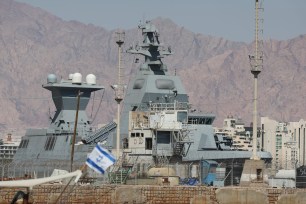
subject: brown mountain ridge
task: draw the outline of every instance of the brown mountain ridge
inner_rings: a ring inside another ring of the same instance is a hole
[[[1,97],[0,110],[0,129],[3,133],[15,131],[19,134],[29,127],[47,127],[49,115],[53,115],[54,107],[50,93],[40,86],[45,83],[48,74],[53,73],[60,77],[67,78],[69,73],[81,72],[84,77],[91,72],[97,76],[97,82],[106,88],[101,107],[97,108],[103,92],[97,93],[88,108],[88,115],[93,117],[98,112],[94,124],[106,123],[115,116],[115,110],[114,94],[109,85],[116,83],[117,59],[117,49],[115,41],[115,31],[109,31],[103,28],[92,25],[87,25],[74,21],[65,21],[41,9],[11,0],[1,0],[0,5],[0,88]],[[253,77],[250,72],[248,55],[252,53],[252,44],[240,42],[234,42],[221,38],[194,33],[174,23],[169,19],[158,18],[153,20],[160,32],[161,41],[171,46],[175,54],[164,60],[171,73],[175,73],[181,77],[194,108],[204,112],[214,113],[217,118],[215,124],[220,126],[223,119],[229,115],[242,118],[247,124],[252,120]],[[284,41],[268,40],[264,41],[264,68],[259,77],[259,116],[267,116],[283,121],[295,121],[306,117],[306,106],[304,106],[306,88],[304,84],[306,75],[306,35],[301,35],[296,38]],[[139,64],[134,64],[134,57],[123,53],[124,58],[125,80],[128,84],[129,76],[135,71]],[[134,30],[126,30],[126,38],[125,49],[133,43],[140,40],[141,35],[136,28],[136,21]]]

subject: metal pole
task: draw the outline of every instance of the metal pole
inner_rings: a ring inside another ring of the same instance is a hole
[[[73,165],[74,153],[74,149],[76,137],[77,126],[78,122],[78,115],[79,109],[80,97],[81,93],[79,89],[77,97],[77,107],[75,119],[74,131],[72,139],[71,150],[71,155],[70,168],[70,172],[72,172]]]
[[[202,170],[203,172],[202,168],[202,164],[203,156],[200,160],[199,168],[199,172],[200,184],[200,185],[204,184],[202,182]]]
[[[259,49],[259,8],[259,0],[256,0],[255,3],[255,56],[250,56],[251,70],[251,72],[254,76],[254,99],[253,120],[253,150],[251,159],[257,160],[260,159],[257,155],[257,91],[258,93],[257,86],[258,76],[260,73],[263,65],[262,62],[262,48]]]
[[[117,102],[117,130],[116,141],[117,139],[116,146],[116,151],[117,159],[119,159],[120,151],[120,102]]]
[[[123,99],[123,97],[124,87],[122,83],[121,68],[121,47],[124,42],[124,37],[125,33],[123,32],[116,32],[118,40],[117,38],[116,42],[118,45],[118,84],[115,89],[114,87],[115,93],[115,99],[117,102],[117,123],[116,148],[117,159],[119,158],[120,154],[120,104]]]
[[[5,156],[6,156],[4,152],[2,160],[2,182],[4,178],[4,174],[5,162]]]
[[[253,122],[253,159],[257,158],[257,77],[258,79],[257,75],[254,75],[254,103]],[[258,0],[256,0],[255,7],[255,58],[257,61],[258,57]],[[256,60],[256,64],[257,66],[257,62]]]
[[[255,159],[257,158],[257,77],[254,77],[254,102],[253,119],[253,154],[252,158]]]
[[[231,186],[233,186],[233,179],[234,175],[233,174],[234,170],[232,169],[234,169],[233,164],[233,160],[235,159],[232,159],[231,172]]]

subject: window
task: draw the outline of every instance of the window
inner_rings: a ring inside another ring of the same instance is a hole
[[[148,150],[152,150],[152,138],[145,138],[145,149]]]
[[[29,141],[28,139],[24,139],[26,140],[22,140],[19,146],[19,148],[27,148]]]
[[[140,133],[139,132],[135,133],[131,133],[131,135],[129,136],[134,137],[144,137],[144,133]]]
[[[158,131],[157,134],[157,143],[160,144],[170,144],[170,131]]]
[[[177,112],[177,121],[179,122],[186,123],[187,121],[187,112]]]
[[[46,151],[50,151],[53,150],[56,142],[56,137],[54,136],[49,136],[46,141],[44,148]]]
[[[169,79],[156,79],[155,84],[157,89],[172,90],[175,88],[174,81],[173,81]]]

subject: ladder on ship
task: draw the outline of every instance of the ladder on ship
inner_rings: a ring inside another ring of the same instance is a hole
[[[132,171],[132,169],[134,169],[138,159],[138,156],[132,161],[133,160],[131,156],[128,161],[126,158],[126,153],[123,153],[123,155],[119,157],[117,161],[108,175],[109,177],[109,182],[113,184],[126,184],[126,181]]]
[[[175,143],[173,149],[174,154],[177,155],[182,156],[186,156],[189,150],[191,143],[193,143],[193,141],[189,138],[192,138],[193,134],[193,131],[189,130],[187,124],[185,124],[181,130],[176,133],[178,134],[174,134],[174,138],[176,142]]]

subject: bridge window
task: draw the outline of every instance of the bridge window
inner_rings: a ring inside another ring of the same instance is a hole
[[[177,112],[177,121],[179,122],[186,123],[187,121],[187,112]]]
[[[137,133],[135,133],[133,132],[129,135],[132,137],[144,137],[144,133],[135,132]]]
[[[169,79],[157,79],[155,82],[157,90],[158,89],[169,90],[173,90],[175,88],[174,81]]]
[[[213,122],[214,118],[210,117],[205,117],[189,116],[188,119],[188,124],[196,124],[211,125]]]
[[[157,131],[157,143],[160,144],[170,144],[170,131]]]

